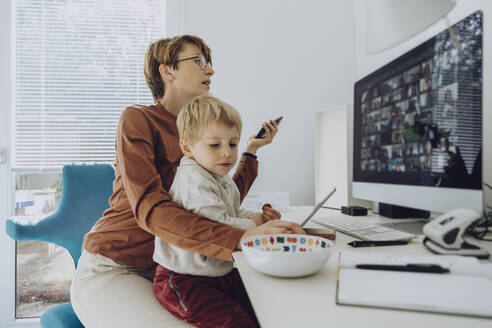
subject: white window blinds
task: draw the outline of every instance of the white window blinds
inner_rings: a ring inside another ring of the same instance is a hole
[[[154,103],[145,82],[143,72],[144,54],[150,42],[165,36],[165,0],[16,0],[16,46],[15,50],[16,72],[16,92],[13,169],[30,169],[58,168],[68,163],[94,162],[112,163],[114,159],[114,144],[116,127],[121,111],[129,105]]]

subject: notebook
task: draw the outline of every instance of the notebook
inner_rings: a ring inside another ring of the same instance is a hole
[[[401,255],[369,252],[343,251],[339,257],[338,278],[336,300],[337,304],[388,308],[487,317],[492,317],[492,283],[491,264],[481,264],[476,258],[470,257],[427,255]],[[354,266],[363,264],[404,265],[417,263],[422,264],[435,264],[449,269],[450,273],[425,273],[364,269],[359,269]]]

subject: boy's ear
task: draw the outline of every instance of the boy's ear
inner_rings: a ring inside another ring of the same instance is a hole
[[[182,139],[181,138],[179,144],[182,151],[184,155],[190,158],[194,158],[193,157],[190,147],[189,143],[186,140]]]
[[[170,71],[169,67],[163,64],[159,65],[159,72],[163,80],[174,80],[175,78],[171,71]]]

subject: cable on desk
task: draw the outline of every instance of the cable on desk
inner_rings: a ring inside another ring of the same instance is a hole
[[[337,208],[325,206],[322,206],[322,208],[335,210],[339,210],[340,212],[341,208]]]
[[[492,238],[486,238],[486,234],[492,233],[492,207],[486,204],[486,209],[484,209],[483,217],[470,225],[467,229],[465,233],[477,239],[485,241],[492,241]],[[482,184],[492,190],[492,186],[485,182]]]

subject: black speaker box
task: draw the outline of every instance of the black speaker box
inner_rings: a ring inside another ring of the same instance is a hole
[[[379,215],[391,218],[430,218],[430,212],[428,211],[411,208],[393,205],[385,203],[379,203]]]

